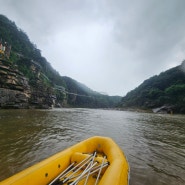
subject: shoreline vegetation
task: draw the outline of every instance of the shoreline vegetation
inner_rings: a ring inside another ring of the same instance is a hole
[[[36,108],[40,109],[41,108],[45,109],[53,107],[64,107],[68,106],[73,107],[102,108],[109,107],[113,107],[117,105],[120,101],[122,97],[118,96],[108,96],[92,90],[83,84],[69,77],[61,76],[41,54],[41,51],[30,40],[26,33],[16,26],[14,22],[11,21],[6,17],[4,15],[0,15],[0,38],[3,43],[8,43],[11,47],[11,51],[10,55],[4,55],[4,48],[0,55],[0,102],[0,108],[18,108],[22,109],[27,108]]]
[[[185,114],[185,61],[180,65],[152,77],[146,80],[136,88],[129,92],[124,97],[118,96],[110,96],[94,91],[83,84],[67,76],[61,76],[41,54],[41,51],[29,39],[26,33],[16,26],[14,22],[10,21],[7,17],[0,15],[0,41],[1,41],[0,54],[0,109],[4,108],[5,109],[48,109],[53,107],[60,108],[64,107],[85,108],[95,108],[123,110],[129,111],[142,112],[168,113],[171,114]],[[5,46],[9,46],[8,55],[6,50]]]

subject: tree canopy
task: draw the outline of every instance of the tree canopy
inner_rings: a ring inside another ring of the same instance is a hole
[[[30,85],[36,88],[35,84],[38,79],[40,80],[45,90],[49,89],[56,97],[62,100],[67,97],[67,103],[72,106],[79,107],[108,107],[112,107],[116,105],[121,99],[121,97],[117,96],[116,97],[103,95],[99,93],[95,92],[84,85],[68,77],[61,76],[41,54],[41,52],[34,43],[32,43],[27,35],[24,31],[17,27],[15,23],[11,21],[4,15],[0,15],[0,37],[4,42],[8,42],[12,47],[10,56],[9,61],[18,66],[18,69],[29,79]],[[56,87],[60,87],[65,88],[65,92],[63,91],[59,92]],[[32,65],[36,67],[37,75],[32,69]],[[74,95],[76,94],[81,95],[81,96]]]
[[[129,92],[126,96],[122,98],[120,105],[122,107],[126,107],[149,108],[154,108],[159,107],[164,105],[168,105],[173,106],[174,111],[180,113],[185,113],[185,70],[184,72],[185,61],[183,61],[181,65],[170,69],[158,75],[152,77],[146,80],[139,86],[133,90]]]

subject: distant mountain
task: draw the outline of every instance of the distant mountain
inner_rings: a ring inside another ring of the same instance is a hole
[[[63,79],[66,84],[67,88],[69,92],[74,92],[68,94],[69,98],[69,104],[74,106],[77,107],[82,107],[99,108],[109,108],[114,107],[120,102],[121,98],[120,96],[112,96],[104,95],[92,90],[83,84],[80,83],[68,77],[63,77]]]
[[[12,94],[12,90],[16,90],[15,95],[14,101],[18,102],[15,106],[19,108],[24,108],[28,107],[37,108],[57,106],[87,107],[98,108],[105,108],[114,107],[121,99],[121,97],[117,96],[116,97],[112,96],[103,95],[90,89],[84,85],[68,77],[62,77],[41,54],[41,52],[29,39],[26,33],[16,26],[16,24],[8,19],[5,15],[0,15],[0,42],[4,47],[8,42],[8,47],[11,48],[10,56],[4,55],[3,52],[0,52],[0,76],[2,80],[0,80],[0,89],[1,87],[0,95],[6,96],[4,95],[5,89],[10,89]],[[12,98],[10,102],[8,93],[6,98],[0,100],[0,107],[14,107],[12,100]],[[21,85],[18,83],[19,79],[24,79],[25,76],[25,83],[20,83],[26,85],[28,91],[24,92],[24,86],[17,88]],[[17,89],[21,89],[21,94],[17,94]],[[18,97],[24,97],[20,100],[15,99]],[[17,76],[12,74],[18,74],[19,78]],[[23,103],[18,103],[24,101],[24,107]]]
[[[128,93],[125,97],[123,97],[119,106],[125,108],[134,108],[149,109],[153,109],[160,110],[160,108],[168,112],[168,111],[172,111],[178,113],[185,113],[185,61],[183,61],[182,64],[176,67],[170,69],[158,75],[152,77],[146,80],[139,86],[133,90]]]

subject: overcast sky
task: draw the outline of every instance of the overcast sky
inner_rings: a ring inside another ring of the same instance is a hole
[[[0,13],[5,15],[10,19],[15,22],[17,26],[26,32],[30,39],[42,52],[42,54],[62,76],[68,76],[86,85],[93,90],[100,92],[104,92],[110,95],[120,95],[122,96],[139,85],[146,79],[170,68],[180,64],[185,58],[185,0],[0,0]]]

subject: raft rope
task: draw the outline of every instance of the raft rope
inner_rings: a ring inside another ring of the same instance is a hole
[[[106,156],[104,156],[102,163],[99,165],[97,165],[98,163],[95,159],[97,153],[95,152],[89,156],[76,165],[75,166],[76,162],[74,162],[71,164],[60,174],[51,182],[47,185],[62,185],[66,184],[71,185],[77,185],[82,179],[86,178],[85,181],[84,185],[87,185],[88,180],[90,175],[94,174],[94,173],[98,172],[98,176],[97,174],[95,185],[97,185],[98,182],[100,178],[100,176],[102,169],[109,165],[109,162],[105,162]],[[80,169],[81,170],[83,169],[82,173],[79,174]],[[82,168],[86,167],[85,168],[85,169]],[[70,175],[68,174],[71,173]],[[74,178],[74,182],[73,180]]]

